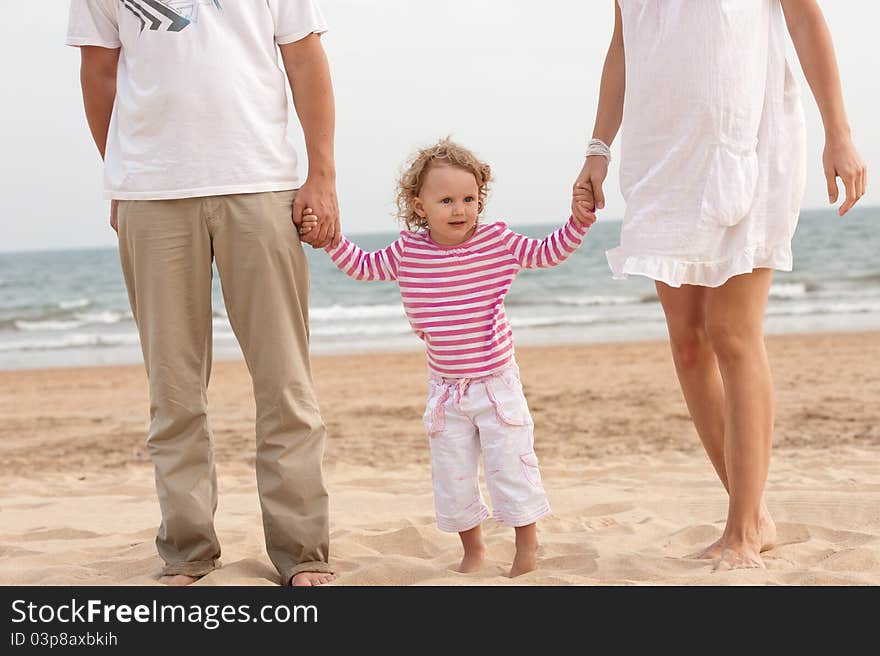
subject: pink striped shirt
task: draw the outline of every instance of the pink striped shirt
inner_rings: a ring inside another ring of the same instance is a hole
[[[401,237],[387,247],[374,252],[366,252],[344,237],[336,249],[326,248],[332,260],[344,273],[357,280],[397,281],[407,317],[416,335],[426,343],[429,368],[438,375],[451,378],[469,378],[489,375],[501,369],[513,359],[514,350],[511,329],[506,315],[503,301],[517,273],[523,268],[547,268],[560,264],[580,246],[588,229],[570,217],[563,226],[544,239],[533,239],[512,231],[502,222],[479,224],[470,238],[457,246],[445,246],[435,243],[427,232],[401,232]]]

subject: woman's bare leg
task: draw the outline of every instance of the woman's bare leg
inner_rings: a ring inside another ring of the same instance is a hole
[[[772,276],[771,269],[756,269],[751,273],[734,277],[718,288],[709,290],[706,309],[707,333],[717,360],[725,392],[724,421],[724,459],[729,495],[729,506],[722,553],[718,568],[763,567],[760,553],[765,543],[775,540],[775,526],[769,536],[768,517],[764,518],[763,494],[769,467],[773,425],[773,392],[772,379],[764,341],[763,322]]]
[[[727,478],[724,460],[724,389],[716,358],[706,331],[706,308],[708,287],[685,285],[676,289],[657,281],[656,287],[666,318],[674,364],[687,406],[705,450],[723,484],[727,489]]]
[[[656,286],[666,318],[674,364],[688,409],[705,450],[725,489],[729,489],[724,452],[725,438],[725,398],[724,385],[716,356],[709,339],[706,316],[710,288],[686,285],[676,289],[657,281]],[[762,549],[772,548],[775,537],[775,528],[766,509],[762,504],[762,520],[764,525]],[[721,556],[726,535],[726,531],[717,541],[691,556],[698,558],[715,559]]]

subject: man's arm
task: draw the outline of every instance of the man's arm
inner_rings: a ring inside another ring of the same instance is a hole
[[[852,143],[850,129],[845,110],[839,74],[831,36],[824,18],[816,0],[781,0],[788,28],[803,70],[821,114],[826,134],[826,144],[823,156],[823,165],[827,181],[830,202],[835,203],[838,198],[837,176],[841,178],[846,191],[846,199],[839,209],[841,216],[854,206],[865,192],[867,181],[867,168]]]
[[[334,152],[335,107],[329,65],[318,34],[312,34],[300,40],[279,46],[293,94],[295,108],[304,133],[309,163],[307,179],[297,194],[293,210],[293,221],[299,225],[304,208],[311,208],[318,220],[318,226],[301,238],[315,248],[323,248],[329,245],[338,246],[341,236],[338,203],[336,191],[336,176]]]
[[[81,51],[81,70],[80,75],[84,106],[88,124],[96,145],[102,158],[104,158],[113,108],[116,96],[116,78],[120,49],[111,49],[94,46],[82,46]],[[111,227],[117,231],[117,204],[115,200],[111,204]]]
[[[86,116],[93,138],[102,158],[104,158],[110,122],[116,95],[116,79],[120,49],[111,49],[94,46],[82,46],[81,51],[81,68],[80,75],[83,98]]]

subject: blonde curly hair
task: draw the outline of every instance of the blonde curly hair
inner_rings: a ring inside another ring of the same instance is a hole
[[[428,225],[427,219],[419,216],[414,210],[414,199],[419,195],[427,173],[433,167],[439,165],[447,165],[459,167],[472,173],[476,180],[479,191],[478,214],[483,211],[491,180],[491,169],[489,165],[481,161],[469,150],[446,137],[431,146],[420,149],[410,158],[409,165],[399,178],[397,199],[398,219],[405,224],[408,230],[414,232],[427,229]]]

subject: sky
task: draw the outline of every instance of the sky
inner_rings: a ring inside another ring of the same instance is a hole
[[[496,179],[485,216],[515,225],[561,222],[568,216],[571,185],[582,165],[585,146],[591,135],[603,62],[613,25],[613,0],[548,0],[542,3],[520,0],[319,0],[331,30],[322,38],[331,66],[337,106],[337,180],[344,232],[351,234],[398,230],[394,215],[395,179],[412,150],[449,134],[492,165]],[[17,3],[16,30],[7,30],[0,44],[3,75],[0,132],[0,252],[114,246],[115,236],[108,224],[108,203],[102,199],[100,161],[86,126],[79,86],[79,53],[65,45],[68,1]],[[880,84],[880,49],[876,49],[880,2],[822,0],[821,4],[834,37],[854,141],[870,169],[880,158]],[[824,144],[821,120],[791,48],[791,64],[801,82],[808,127],[808,175],[804,208],[828,207],[820,156]],[[625,210],[618,189],[616,160],[609,174],[606,209],[599,220],[618,220]],[[290,135],[305,160],[302,136],[294,116]],[[861,205],[878,204],[877,183],[872,183]]]

